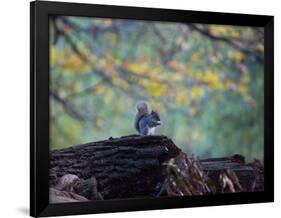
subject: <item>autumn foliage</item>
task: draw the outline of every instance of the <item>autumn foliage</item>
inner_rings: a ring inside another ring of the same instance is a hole
[[[239,153],[250,159],[263,157],[263,56],[264,50],[263,43],[264,37],[262,28],[218,25],[209,25],[112,19],[68,17],[55,16],[50,18],[50,59],[51,139],[51,149],[66,147],[76,144],[135,133],[132,124],[135,111],[134,106],[138,100],[145,100],[160,112],[163,123],[159,131],[172,139],[187,152],[202,156],[219,156]]]

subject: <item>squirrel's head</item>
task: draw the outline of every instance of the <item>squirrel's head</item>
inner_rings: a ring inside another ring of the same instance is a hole
[[[152,118],[153,126],[157,126],[162,124],[161,123],[160,117],[157,111],[153,110],[152,109],[151,114]]]

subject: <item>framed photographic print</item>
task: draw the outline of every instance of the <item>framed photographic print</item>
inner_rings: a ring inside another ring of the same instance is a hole
[[[129,7],[36,1],[30,5],[31,99],[31,155],[30,216],[49,216],[142,210],[268,202],[273,202],[274,181],[273,176],[273,83],[274,76],[273,37],[273,17],[269,16]]]

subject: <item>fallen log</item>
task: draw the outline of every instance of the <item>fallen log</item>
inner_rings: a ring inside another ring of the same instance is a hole
[[[110,139],[71,147],[65,149],[50,151],[50,185],[54,187],[57,179],[67,174],[73,174],[86,181],[95,176],[98,184],[98,189],[105,198],[116,198],[142,196],[152,195],[155,191],[154,189],[157,182],[161,181],[161,167],[162,163],[178,155],[181,151],[170,139],[164,136],[149,136],[145,137],[135,136],[130,136],[113,139]]]
[[[107,140],[89,143],[75,146],[50,152],[50,187],[68,187],[68,190],[84,197],[90,200],[120,198],[145,197],[152,197],[170,195],[182,195],[205,194],[215,193],[229,191],[257,191],[263,189],[263,167],[257,168],[255,164],[245,164],[244,158],[238,154],[231,157],[206,159],[204,160],[194,161],[178,148],[173,141],[165,136],[146,136],[144,137],[133,135],[119,138],[111,138]],[[198,183],[194,183],[195,179],[188,180],[193,176],[198,179]],[[231,181],[235,179],[234,173],[239,181],[234,181],[231,188]],[[172,183],[180,185],[180,188],[171,186]],[[241,190],[234,188],[241,185]],[[205,184],[204,187],[197,184]],[[228,187],[221,187],[228,185]]]
[[[202,165],[203,170],[207,173],[211,180],[218,186],[220,185],[219,176],[225,170],[229,169],[235,173],[238,177],[241,185],[244,191],[263,191],[263,186],[264,182],[263,177],[264,172],[263,171],[263,166],[260,161],[256,160],[252,163],[245,163],[245,160],[243,156],[237,154],[229,157],[218,158],[214,158],[204,159],[200,161]]]

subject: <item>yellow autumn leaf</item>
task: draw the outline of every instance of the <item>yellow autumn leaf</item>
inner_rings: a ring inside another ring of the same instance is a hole
[[[227,33],[227,27],[222,25],[211,25],[210,27],[210,31],[212,35],[217,35],[215,36],[222,35],[223,35]]]
[[[192,99],[196,99],[201,98],[204,94],[204,89],[201,88],[197,86],[196,86],[192,88],[191,93],[191,97]]]
[[[228,57],[238,62],[240,62],[245,59],[245,56],[242,52],[238,51],[229,51],[228,53]]]
[[[185,70],[186,71],[183,71],[184,74],[190,77],[192,76],[192,71],[193,71],[191,66],[188,65]]]
[[[237,89],[238,92],[245,95],[248,93],[248,90],[246,86],[242,84],[240,84]]]
[[[176,101],[179,105],[184,106],[184,105],[188,105],[190,102],[188,98],[186,93],[184,92],[179,92],[179,93],[176,97]]]
[[[213,84],[218,82],[219,80],[219,75],[210,71],[206,71],[203,76],[202,79],[203,81],[209,84]]]
[[[239,52],[235,52],[235,56],[234,54],[235,60],[236,60],[240,62],[245,58],[243,57],[245,57],[243,53],[238,51]]]
[[[245,85],[249,84],[250,80],[250,76],[248,74],[244,74],[241,79],[241,83]]]
[[[129,83],[128,85],[127,81],[124,80],[119,77],[115,76],[112,77],[112,82],[117,86],[122,87],[120,88],[127,89],[129,87]]]
[[[136,73],[144,73],[149,72],[149,66],[147,64],[143,63],[139,64],[140,63],[132,63],[126,62],[128,63],[124,63],[124,67],[128,69],[128,71],[130,71]]]
[[[148,89],[149,87],[149,90],[153,96],[158,97],[162,96],[166,90],[166,87],[162,84],[154,82],[152,82],[151,84],[150,82]]]
[[[192,61],[195,61],[196,62],[200,60],[201,56],[199,52],[194,52],[191,57]]]
[[[203,81],[207,84],[212,88],[216,90],[222,89],[223,87],[223,85],[221,81],[220,82],[219,74],[215,73],[216,72],[207,71],[203,74],[202,81]]]
[[[223,85],[221,82],[216,82],[218,83],[214,83],[212,86],[212,88],[216,90],[220,90],[223,89],[224,86]]]
[[[78,56],[74,54],[70,55],[69,57],[65,58],[61,65],[63,69],[64,70],[68,72],[78,72],[82,73],[81,67],[82,68],[84,64],[84,63],[79,56]]]
[[[50,46],[50,65],[54,65],[58,63],[59,55],[59,53],[56,47],[54,46]]]

